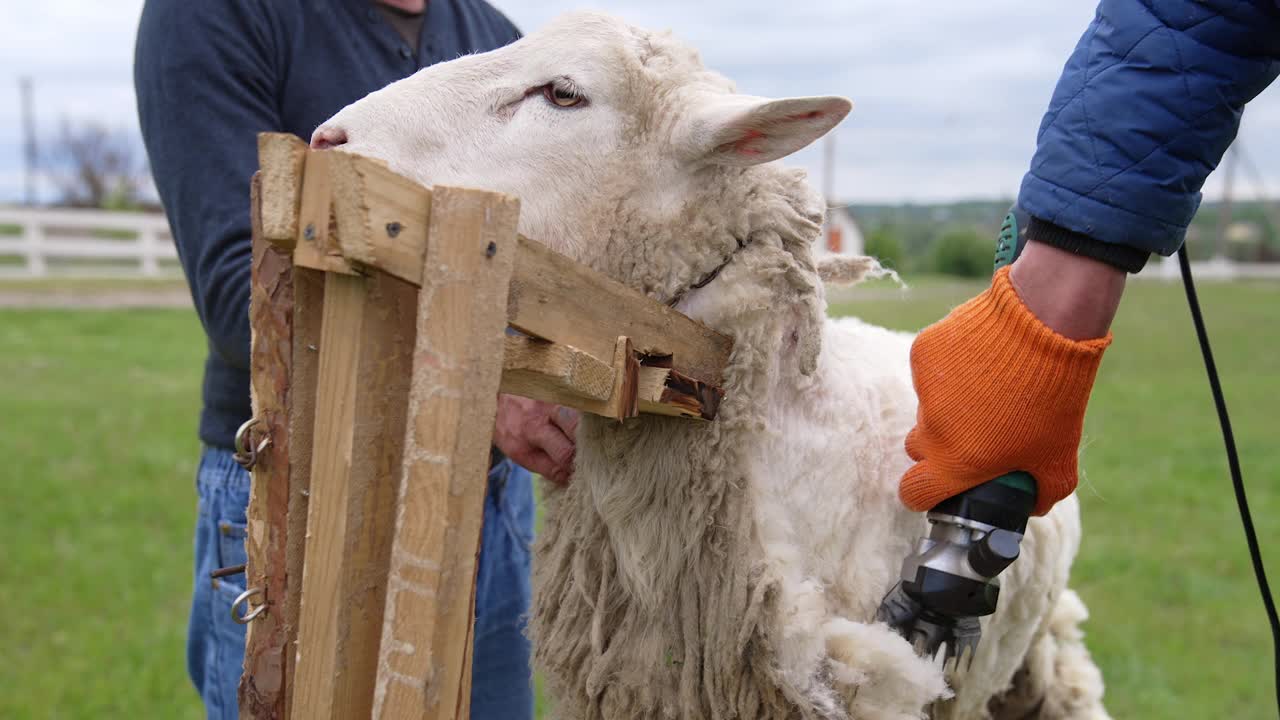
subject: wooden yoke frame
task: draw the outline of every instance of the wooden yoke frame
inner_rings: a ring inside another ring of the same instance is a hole
[[[244,613],[251,613],[239,703],[242,718],[463,720],[468,717],[476,566],[493,423],[499,391],[541,399],[618,420],[646,413],[712,420],[720,403],[722,374],[731,350],[730,339],[517,233],[519,200],[497,193],[446,187],[427,189],[371,159],[334,151],[313,151],[291,134],[259,135],[260,171],[253,182],[252,386],[255,420],[246,439],[252,474]]]

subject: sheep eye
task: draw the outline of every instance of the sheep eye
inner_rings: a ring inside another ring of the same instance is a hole
[[[585,98],[579,94],[576,89],[563,87],[555,83],[549,83],[543,87],[543,95],[549,102],[558,107],[565,108],[577,106],[584,102]]]

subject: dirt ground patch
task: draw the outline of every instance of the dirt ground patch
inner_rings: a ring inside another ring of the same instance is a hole
[[[75,278],[43,278],[28,280],[0,280],[0,308],[126,309],[131,308],[190,308],[192,304],[188,288],[181,278],[169,278],[156,280]]]

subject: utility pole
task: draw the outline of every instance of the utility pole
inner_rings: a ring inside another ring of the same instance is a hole
[[[1223,197],[1219,212],[1216,242],[1214,254],[1215,259],[1226,258],[1227,236],[1232,214],[1233,192],[1233,183],[1238,150],[1234,141],[1227,151],[1223,167],[1224,175]]]
[[[25,204],[30,205],[36,204],[37,198],[36,178],[38,153],[36,135],[32,79],[28,76],[24,76],[19,79],[24,134],[25,182]]]
[[[830,132],[824,137],[823,150],[823,194],[825,209],[824,216],[823,235],[821,241],[821,246],[830,252],[839,252],[842,241],[838,229],[832,220],[834,209],[834,173],[835,143],[834,132]]]
[[[1275,200],[1268,192],[1262,177],[1251,157],[1244,149],[1238,137],[1232,146],[1239,155],[1239,160],[1246,172],[1250,174],[1258,202],[1261,204],[1270,234],[1273,238],[1280,236],[1280,209]],[[1260,256],[1256,260],[1266,260],[1267,246],[1265,239],[1260,247]]]
[[[832,205],[834,201],[835,147],[835,131],[828,133],[824,139],[823,191],[828,207]]]

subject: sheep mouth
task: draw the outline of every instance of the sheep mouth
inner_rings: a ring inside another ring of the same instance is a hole
[[[703,288],[715,280],[723,269],[730,264],[735,257],[750,244],[750,238],[745,239],[738,238],[736,248],[726,256],[722,262],[695,282],[676,293],[666,304],[671,307],[676,307],[691,291]]]

